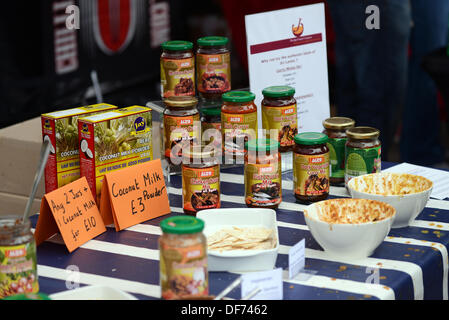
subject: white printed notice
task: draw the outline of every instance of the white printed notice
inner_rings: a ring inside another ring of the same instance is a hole
[[[253,290],[260,289],[260,290],[251,300],[283,300],[283,287],[282,272],[282,268],[276,268],[278,269],[264,271],[247,273],[242,275],[241,292],[242,298],[250,294]]]
[[[315,131],[322,132],[322,121],[330,116],[327,58],[325,24],[325,12],[323,3],[314,4],[267,12],[248,15],[245,16],[249,72],[250,91],[256,95],[255,103],[258,107],[258,119],[259,129],[262,128],[260,105],[263,98],[262,90],[267,87],[277,85],[287,85],[296,89],[295,96],[297,102],[298,114],[298,132]]]
[[[420,166],[407,163],[402,163],[381,171],[383,172],[402,173],[406,173],[423,176],[433,182],[433,188],[432,192],[430,196],[437,199],[442,200],[449,197],[449,172],[447,171]]]

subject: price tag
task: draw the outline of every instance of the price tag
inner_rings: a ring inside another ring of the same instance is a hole
[[[289,278],[291,279],[293,278],[297,275],[304,269],[305,265],[305,239],[303,239],[296,244],[290,248],[288,255],[289,269]]]
[[[156,159],[148,162],[106,174],[103,181],[101,193],[100,212],[105,225],[114,224],[117,232],[126,228],[151,219],[167,214],[171,212],[160,159]]]
[[[83,177],[73,182],[44,195],[41,204],[40,213],[34,234],[37,246],[55,234],[59,231],[70,253],[80,246],[100,234],[106,231],[106,228],[85,177]]]
[[[277,269],[266,271],[247,273],[242,275],[241,292],[243,298],[257,288],[262,290],[251,299],[254,300],[282,300],[283,298],[282,268],[277,268]]]

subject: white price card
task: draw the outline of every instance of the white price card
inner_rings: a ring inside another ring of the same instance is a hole
[[[287,85],[296,89],[295,96],[297,103],[298,132],[315,131],[322,132],[322,121],[330,116],[328,73],[325,24],[325,9],[323,3],[314,4],[248,15],[245,16],[249,73],[250,91],[256,95],[255,102],[258,108],[258,127],[262,128],[261,112],[262,90],[267,87],[277,85]]]
[[[296,276],[304,269],[305,265],[305,239],[303,239],[293,246],[290,249],[288,253],[289,274],[289,278],[292,279]]]
[[[260,289],[259,293],[252,297],[251,300],[283,300],[283,289],[282,272],[282,268],[278,268],[273,270],[257,272],[253,272],[242,275],[241,292],[242,297],[246,296],[258,288]]]

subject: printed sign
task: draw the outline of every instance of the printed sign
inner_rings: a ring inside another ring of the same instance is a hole
[[[117,232],[126,228],[151,219],[167,214],[171,212],[160,159],[156,159],[145,163],[106,174],[102,186],[100,208],[101,215],[105,224],[108,225],[114,223]]]
[[[257,288],[261,291],[250,300],[283,300],[283,289],[282,272],[282,268],[278,268],[273,270],[247,273],[242,275],[241,292],[243,298]]]
[[[75,181],[45,195],[44,196],[41,203],[40,213],[34,235],[37,246],[58,232],[60,233],[70,253],[86,242],[106,231],[106,229],[97,206],[87,182],[86,178],[83,177]]]

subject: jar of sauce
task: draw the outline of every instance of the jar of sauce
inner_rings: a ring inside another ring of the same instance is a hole
[[[160,59],[161,81],[161,95],[163,99],[171,96],[195,96],[196,92],[195,87],[195,59],[193,51],[193,43],[188,41],[173,40],[162,43],[162,53]]]
[[[257,139],[257,108],[254,102],[255,96],[254,94],[248,91],[231,91],[222,95],[223,103],[221,109],[222,135],[223,154],[225,157],[225,163],[232,163],[237,160],[239,162],[243,163],[244,155],[244,145],[248,140]]]
[[[297,116],[297,105],[295,97],[294,99],[295,88],[288,86],[272,86],[263,89],[262,93],[264,97],[261,103],[262,115],[262,122],[263,128],[266,132],[267,137],[274,139],[280,142],[280,152],[285,152],[292,151],[294,144],[294,136],[298,133]],[[274,129],[274,132],[269,131]]]
[[[190,215],[195,215],[199,210],[220,208],[220,169],[219,160],[215,154],[215,150],[207,148],[197,150],[193,149],[184,150],[183,154],[182,175],[182,200],[184,213]]]
[[[201,125],[200,124],[200,116],[196,107],[198,102],[197,98],[188,96],[182,97],[176,97],[172,96],[163,100],[166,107],[163,114],[164,136],[164,155],[170,164],[180,165],[182,161],[182,150],[189,148],[194,144],[198,144],[200,140]]]
[[[282,200],[282,185],[281,162],[281,154],[279,151],[279,141],[268,139],[258,139],[256,140],[249,140],[245,145],[246,152],[245,155],[244,176],[245,186],[245,202],[248,208],[269,208],[274,209],[278,207]]]
[[[201,109],[202,116],[201,118],[202,140],[204,144],[212,145],[216,148],[220,155],[221,155],[222,144],[221,139],[222,141],[221,132],[221,107],[209,107]]]
[[[29,220],[23,221],[21,217],[11,216],[0,217],[0,299],[10,296],[21,294],[38,293],[39,289],[37,267],[36,246],[34,237],[31,231],[31,224]]]
[[[161,221],[160,226],[162,230],[162,234],[159,240],[160,262],[160,277],[161,297],[166,300],[171,300],[184,298],[195,298],[207,296],[209,291],[207,263],[207,245],[206,238],[203,233],[204,225],[204,221],[191,216],[181,215],[167,218]]]
[[[200,97],[207,100],[216,100],[221,98],[222,94],[231,90],[231,73],[230,52],[227,48],[228,38],[220,36],[208,36],[197,39],[198,48],[196,53],[197,71],[197,84]]]
[[[331,185],[336,185],[344,183],[345,169],[345,147],[347,140],[346,129],[353,127],[355,123],[353,119],[345,117],[331,117],[323,121],[324,132],[329,138],[327,145],[329,149],[330,167],[330,181]]]
[[[305,132],[296,135],[294,139],[295,143],[293,151],[293,179],[295,196],[298,201],[303,203],[307,203],[325,200],[329,194],[329,149],[327,146],[328,137],[324,133],[314,132]]]
[[[381,171],[381,143],[379,139],[380,132],[378,129],[370,127],[355,127],[347,129],[346,132],[348,139],[346,143],[345,154],[345,181],[346,187],[351,178],[361,175],[371,173],[376,173]]]

